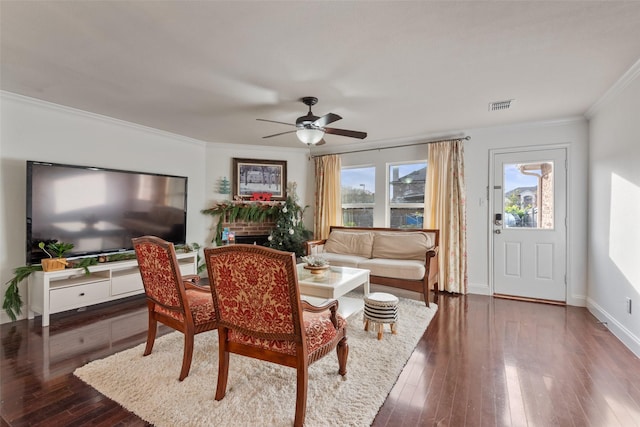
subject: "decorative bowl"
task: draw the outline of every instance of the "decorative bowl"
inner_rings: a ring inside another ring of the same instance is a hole
[[[318,274],[316,275],[322,274],[327,271],[330,267],[328,264],[320,266],[314,266],[306,264],[303,267],[304,269],[309,270],[311,274]]]

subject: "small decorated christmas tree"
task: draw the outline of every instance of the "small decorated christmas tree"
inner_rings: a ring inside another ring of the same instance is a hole
[[[230,194],[231,191],[230,186],[230,181],[226,178],[228,177],[224,177],[220,179],[219,188],[219,193],[222,194]]]
[[[296,183],[289,183],[287,187],[287,197],[285,203],[281,205],[279,211],[275,214],[276,226],[271,232],[266,246],[283,251],[295,252],[296,256],[301,256],[305,255],[305,251],[304,242],[312,237],[312,232],[306,229],[302,220],[305,208],[302,208],[298,203],[298,197],[296,193]]]

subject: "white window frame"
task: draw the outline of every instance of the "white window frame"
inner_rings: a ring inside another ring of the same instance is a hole
[[[391,209],[418,209],[422,208],[424,214],[425,203],[392,203],[390,194],[391,180],[390,171],[392,166],[423,163],[428,166],[427,158],[423,160],[402,161],[394,162],[390,162],[386,163],[385,174],[386,172],[385,187],[385,221],[386,227],[390,227],[391,215]],[[425,186],[426,184],[426,175],[425,177]],[[423,226],[424,228],[424,221]]]
[[[374,202],[370,203],[342,203],[342,195],[340,193],[341,207],[341,216],[344,221],[344,209],[371,209],[373,213],[373,217],[375,218],[375,205],[376,195],[375,188],[373,190],[374,198]],[[364,165],[358,165],[343,167],[341,169],[341,175],[343,170],[353,169],[357,169],[374,168],[374,173],[373,177],[375,182],[377,169],[375,165],[368,164]],[[341,183],[341,187],[340,189],[342,194],[342,182]]]

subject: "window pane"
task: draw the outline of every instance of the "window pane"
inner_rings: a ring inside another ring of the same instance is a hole
[[[419,163],[397,164],[393,164],[389,166],[389,189],[390,205],[413,203],[424,204],[424,199],[426,172],[427,165],[424,161]]]
[[[423,228],[423,218],[424,208],[391,208],[390,223],[390,228]]]
[[[554,195],[553,172],[553,162],[538,162],[523,164],[504,164],[504,188],[503,221],[504,226],[508,228],[517,227],[521,228],[554,229],[554,210],[553,203]]]
[[[345,168],[341,170],[341,194],[343,218],[343,225],[348,226],[373,227],[373,208],[375,200],[375,167],[360,167],[358,168]]]
[[[363,168],[346,168],[341,170],[341,195],[343,204],[352,203],[374,203],[375,189],[375,167],[365,167]]]
[[[413,163],[389,164],[389,195],[388,205],[389,213],[389,226],[392,228],[423,228],[424,198],[427,162],[415,162]]]
[[[373,227],[373,207],[369,208],[344,208],[344,206],[342,210],[343,214],[343,225],[351,227]]]

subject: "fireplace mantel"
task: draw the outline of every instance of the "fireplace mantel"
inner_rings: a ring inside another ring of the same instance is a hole
[[[226,201],[217,203],[212,207],[201,212],[217,217],[217,221],[215,239],[217,244],[222,244],[222,231],[225,226],[234,232],[236,236],[264,236],[269,235],[271,231],[275,226],[275,215],[279,212],[282,202],[258,202],[236,201]]]

